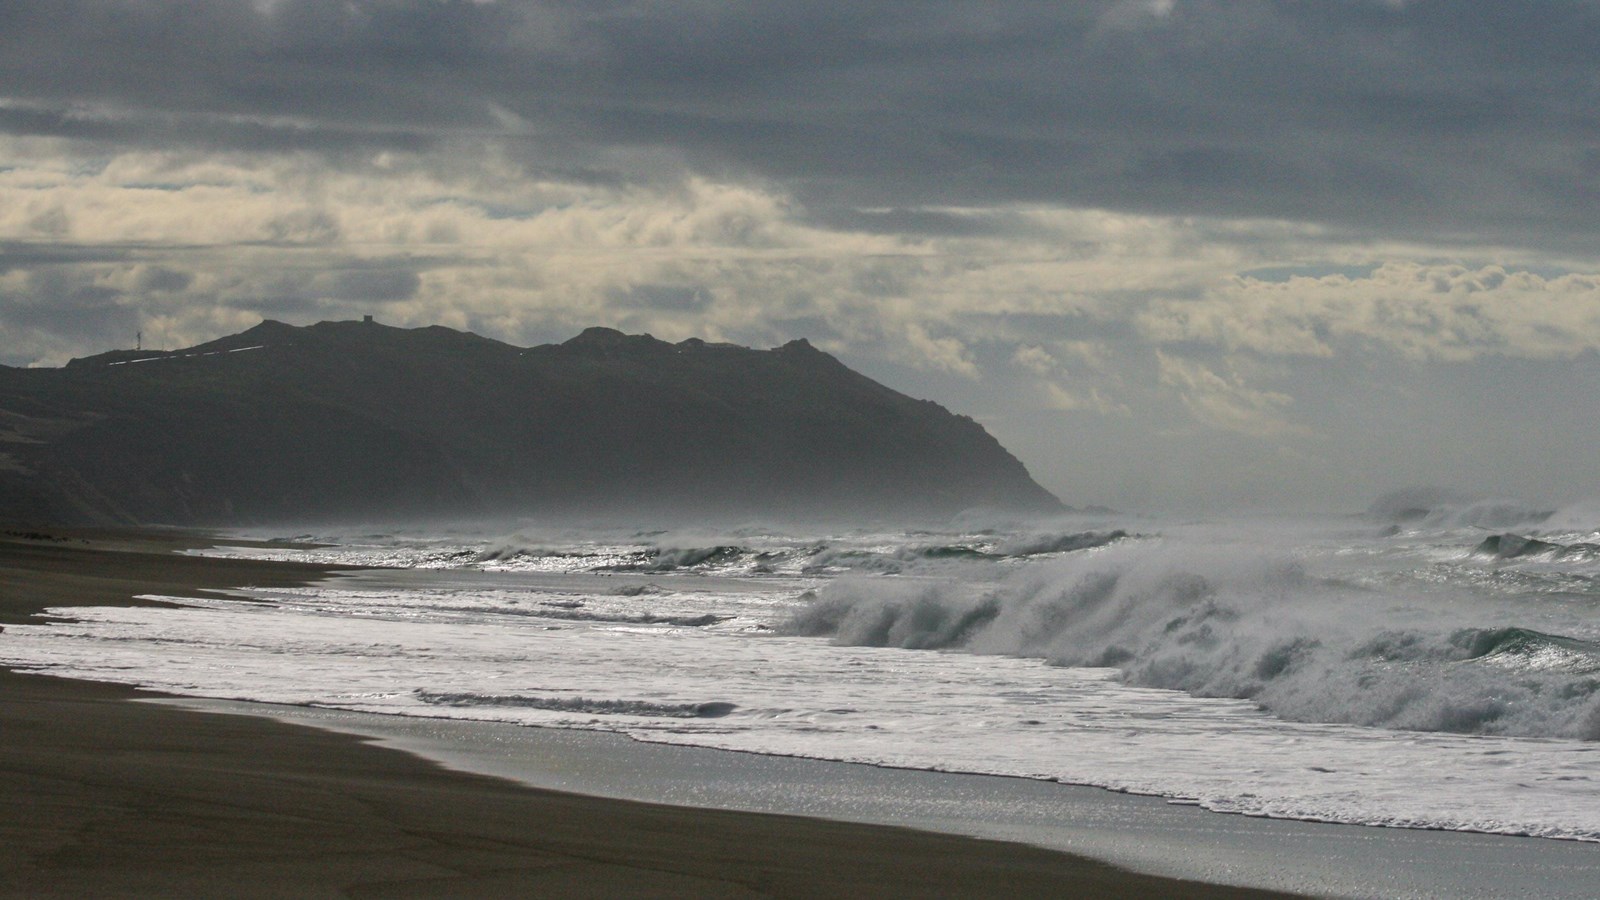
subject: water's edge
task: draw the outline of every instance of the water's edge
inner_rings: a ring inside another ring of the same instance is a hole
[[[893,826],[1026,843],[1103,860],[1136,871],[1185,879],[1328,896],[1371,897],[1590,897],[1600,878],[1600,846],[1568,841],[1259,818],[1208,811],[1195,806],[1096,788],[1000,776],[925,771],[647,742],[608,732],[378,714],[194,697],[144,700],[212,713],[251,715],[361,736],[453,769],[571,793],[682,806],[784,814]]]

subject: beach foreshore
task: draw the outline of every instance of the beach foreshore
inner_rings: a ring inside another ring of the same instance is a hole
[[[1020,844],[829,820],[634,802],[532,788],[507,780],[453,771],[415,755],[372,744],[354,735],[247,716],[215,714],[135,701],[152,695],[129,688],[0,670],[0,896],[460,897],[493,896],[811,897],[906,896],[1266,897],[1280,894],[1133,873],[1094,860]],[[175,555],[174,550],[213,544],[208,536],[190,532],[46,529],[0,526],[0,625],[29,621],[49,607],[145,603],[139,593],[181,597],[236,587],[304,584],[333,574],[320,566]]]

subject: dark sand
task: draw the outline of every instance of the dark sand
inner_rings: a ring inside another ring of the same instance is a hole
[[[128,701],[144,694],[122,687],[0,671],[0,897],[196,896],[226,897],[736,897],[980,896],[985,897],[1267,897],[1275,894],[1132,874],[1098,862],[1021,845],[814,819],[653,805],[538,790],[496,779],[453,772],[403,752],[371,746],[356,737],[250,717],[215,715]],[[318,566],[177,556],[172,550],[211,543],[201,534],[0,529],[0,623],[24,621],[47,606],[129,604],[139,592],[192,597],[199,590],[304,583],[328,574]]]

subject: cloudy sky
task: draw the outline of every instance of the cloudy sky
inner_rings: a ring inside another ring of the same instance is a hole
[[[523,345],[563,340],[589,325],[768,347],[802,336],[871,376],[979,419],[1070,504],[1358,509],[1383,490],[1430,483],[1549,503],[1596,497],[1600,420],[1600,2],[1139,0],[1095,2],[470,0],[5,0],[0,5],[0,364],[47,365],[121,346],[186,347],[272,318],[299,324],[371,314],[389,325],[446,324]]]

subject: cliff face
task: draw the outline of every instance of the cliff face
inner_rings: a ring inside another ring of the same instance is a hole
[[[878,385],[800,340],[766,352],[693,340],[675,344],[596,327],[562,344],[524,349],[440,327],[404,330],[366,322],[326,322],[303,329],[269,321],[238,335],[171,353],[115,351],[50,370],[0,369],[0,518],[225,525],[471,515],[594,516],[602,515],[939,516],[974,507],[1043,512],[1060,506],[978,423]]]

